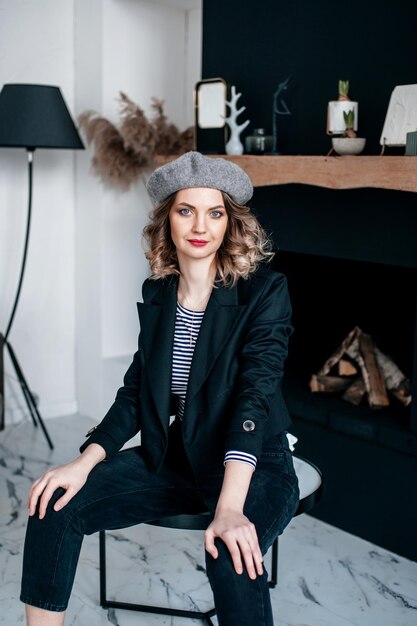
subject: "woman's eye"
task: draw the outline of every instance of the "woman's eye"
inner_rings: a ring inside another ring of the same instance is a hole
[[[218,218],[222,216],[222,212],[216,210],[211,212],[212,217],[217,218]]]
[[[183,208],[179,210],[179,213],[182,215],[189,215],[190,213],[190,209],[186,208]]]

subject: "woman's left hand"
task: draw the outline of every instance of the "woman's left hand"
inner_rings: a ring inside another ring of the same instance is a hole
[[[241,511],[230,509],[223,511],[217,511],[213,520],[205,532],[205,549],[216,559],[218,556],[218,551],[215,545],[214,539],[218,537],[225,543],[231,555],[235,571],[239,574],[243,573],[242,555],[248,574],[251,579],[256,579],[256,575],[263,575],[263,569],[262,563],[263,559],[259,544],[255,526]]]

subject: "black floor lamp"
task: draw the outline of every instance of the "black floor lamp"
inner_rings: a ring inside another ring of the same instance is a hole
[[[40,425],[51,449],[53,445],[37,407],[36,403],[9,339],[10,332],[16,311],[22,285],[28,248],[32,203],[33,153],[38,148],[61,149],[85,149],[59,88],[54,86],[27,84],[5,84],[0,94],[0,147],[9,148],[25,147],[28,155],[28,209],[25,242],[20,274],[15,299],[4,335],[0,333],[0,430],[4,429],[5,401],[4,368],[3,350],[7,348],[28,408],[35,426]]]

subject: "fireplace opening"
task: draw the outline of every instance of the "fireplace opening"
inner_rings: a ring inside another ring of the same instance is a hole
[[[358,407],[341,399],[341,394],[311,393],[309,385],[311,375],[317,372],[355,326],[370,335],[380,350],[389,356],[412,382],[416,317],[416,291],[415,270],[403,267],[290,252],[279,250],[272,261],[272,268],[286,274],[293,310],[294,332],[290,339],[290,345],[283,386],[288,406],[292,415],[317,422],[348,434],[371,440],[412,453],[410,441],[400,435],[411,431],[411,405],[405,407],[389,391],[390,406],[378,409],[370,409],[365,395]]]

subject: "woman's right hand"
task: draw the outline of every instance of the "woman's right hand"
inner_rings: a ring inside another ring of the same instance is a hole
[[[55,511],[62,509],[85,484],[92,467],[87,467],[80,457],[69,463],[50,469],[45,472],[33,483],[29,493],[27,504],[30,516],[34,515],[39,498],[40,498],[39,515],[39,519],[43,519],[45,515],[48,503],[56,489],[61,487],[67,490],[64,495],[56,501],[53,507]]]

